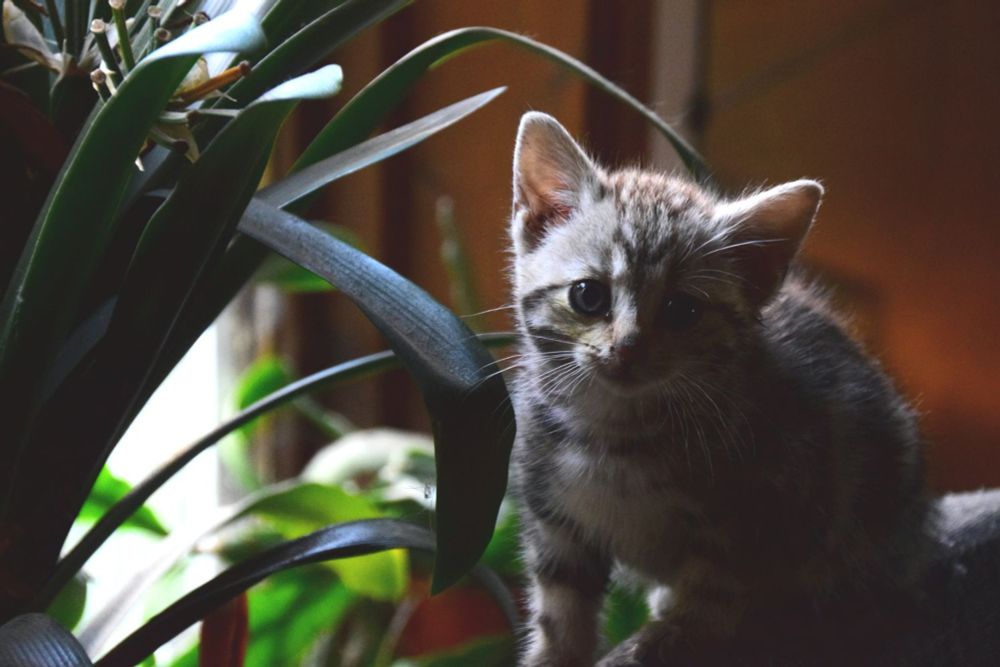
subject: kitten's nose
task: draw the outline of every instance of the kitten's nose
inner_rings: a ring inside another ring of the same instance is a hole
[[[627,374],[631,367],[639,361],[640,355],[639,341],[638,336],[631,335],[621,339],[612,346],[608,367],[611,372],[616,375],[622,375]]]

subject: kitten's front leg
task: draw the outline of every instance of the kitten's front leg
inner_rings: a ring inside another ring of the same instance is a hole
[[[609,573],[609,563],[595,550],[576,541],[565,528],[534,521],[527,527],[526,559],[531,579],[531,617],[526,650],[521,663],[524,667],[588,667],[593,666],[598,634],[598,620],[604,589]]]

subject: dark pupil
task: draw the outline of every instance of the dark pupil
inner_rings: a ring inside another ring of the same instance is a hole
[[[607,286],[597,280],[584,280],[576,283],[570,288],[570,304],[577,311],[586,315],[605,315],[610,309],[610,292]]]
[[[702,305],[697,299],[684,295],[677,295],[668,298],[664,307],[663,318],[667,327],[674,329],[686,329],[697,323],[702,313]]]

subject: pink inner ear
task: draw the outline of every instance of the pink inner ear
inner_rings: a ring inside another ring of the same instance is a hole
[[[556,199],[553,195],[559,191],[557,184],[547,183],[544,193],[521,187],[521,200],[526,208],[526,214],[524,220],[526,230],[533,243],[537,243],[549,229],[568,220],[573,210],[572,206]]]
[[[783,239],[771,239],[758,243],[749,243],[734,249],[734,255],[740,263],[741,270],[747,278],[750,289],[750,297],[759,305],[770,298],[781,285],[789,268],[789,264],[795,252],[796,246],[793,242]]]

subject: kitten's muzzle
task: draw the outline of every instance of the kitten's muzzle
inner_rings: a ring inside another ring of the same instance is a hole
[[[628,381],[636,379],[634,371],[643,356],[636,337],[629,337],[612,346],[609,351],[609,355],[602,368],[604,373],[615,380]]]

